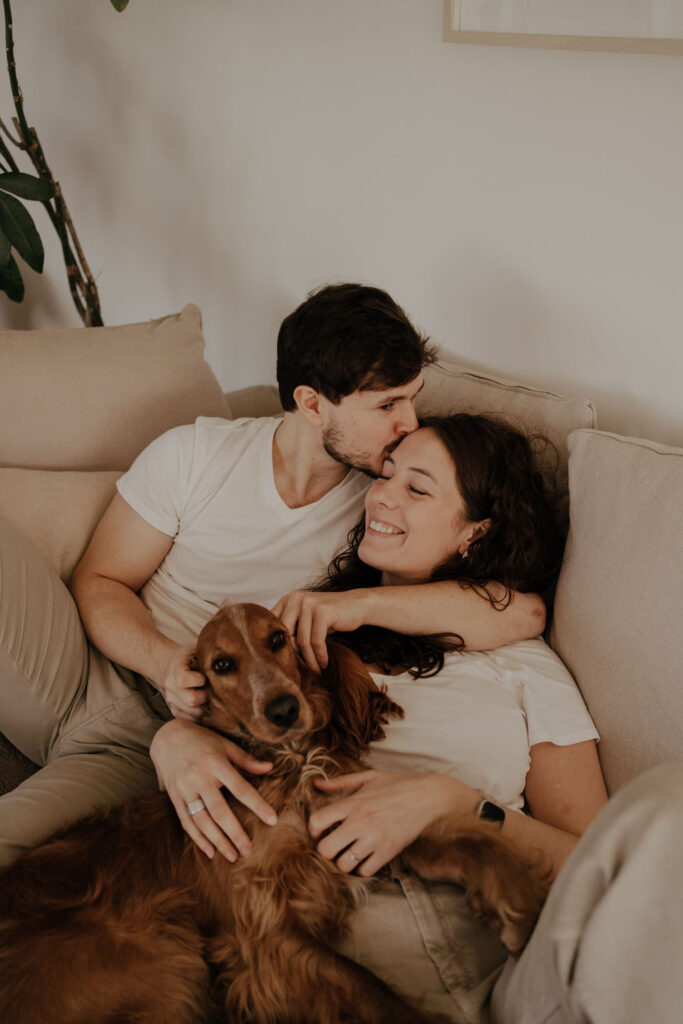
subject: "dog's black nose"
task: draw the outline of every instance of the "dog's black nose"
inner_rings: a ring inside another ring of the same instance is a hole
[[[298,717],[299,711],[299,703],[296,697],[290,695],[286,695],[277,698],[269,703],[265,709],[265,714],[268,720],[280,728],[287,729],[294,725]]]

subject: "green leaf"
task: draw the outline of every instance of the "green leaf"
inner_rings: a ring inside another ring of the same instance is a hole
[[[110,0],[115,9],[119,12],[121,12],[127,7],[129,0]]]
[[[0,229],[0,270],[8,267],[11,259],[11,248],[10,243],[3,231]]]
[[[0,226],[10,243],[24,259],[32,269],[38,272],[42,272],[44,260],[44,252],[43,245],[31,216],[19,200],[5,193],[0,193]]]
[[[8,172],[0,174],[0,190],[9,192],[24,199],[42,201],[46,201],[53,197],[53,188],[48,182],[40,178],[21,172]]]
[[[9,264],[5,267],[0,267],[0,291],[4,291],[11,300],[15,302],[21,302],[24,296],[24,283],[22,279],[21,274],[14,258],[10,256]]]

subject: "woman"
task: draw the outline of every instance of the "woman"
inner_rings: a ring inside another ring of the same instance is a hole
[[[406,721],[387,728],[387,738],[370,752],[373,771],[320,784],[327,792],[347,794],[313,815],[310,826],[321,852],[343,870],[371,876],[445,813],[455,822],[481,805],[482,794],[505,809],[504,832],[524,853],[542,854],[555,873],[607,798],[595,748],[596,733],[571,677],[540,639],[485,653],[463,653],[460,638],[415,636],[415,622],[376,621],[373,591],[450,577],[478,590],[483,600],[503,608],[514,591],[548,590],[560,565],[561,545],[551,508],[527,441],[518,432],[485,418],[465,415],[428,420],[393,451],[366,497],[366,515],[318,593],[288,595],[275,607],[302,648],[320,652],[330,629],[346,634],[346,640],[382,677],[407,712]],[[403,880],[384,887],[358,915],[346,951],[428,1006],[458,1019],[475,1019],[504,957],[496,938],[471,919],[455,886],[421,887]],[[194,782],[169,753],[167,725],[151,746],[159,776],[182,811]],[[213,795],[200,792],[208,811],[187,822],[189,832],[207,852],[224,848]],[[442,929],[443,921],[458,922],[459,943]],[[219,760],[229,752],[218,737],[210,756]],[[520,813],[525,800],[533,816]],[[173,729],[198,728],[172,722]]]
[[[597,734],[571,677],[542,640],[525,641],[487,653],[459,653],[462,644],[442,638],[404,636],[366,625],[346,639],[365,661],[374,663],[393,696],[407,710],[406,719],[389,729],[387,739],[371,752],[370,763],[381,769],[435,769],[442,777],[370,774],[325,784],[326,791],[338,793],[352,787],[357,796],[330,805],[311,819],[312,834],[317,837],[336,825],[319,846],[344,869],[371,876],[442,813],[468,814],[482,799],[480,790],[509,808],[520,810],[526,801],[533,816],[512,815],[504,828],[524,849],[541,850],[556,872],[606,798],[595,742]],[[487,418],[464,415],[423,420],[419,431],[404,440],[385,463],[382,475],[367,492],[365,517],[353,533],[350,548],[337,559],[321,590],[338,592],[332,602],[300,593],[283,598],[275,609],[303,647],[317,628],[310,624],[334,603],[338,630],[343,607],[353,610],[377,586],[399,586],[447,577],[480,589],[483,598],[503,607],[513,591],[549,591],[559,568],[562,548],[549,499],[524,436]],[[428,740],[429,753],[419,749]]]

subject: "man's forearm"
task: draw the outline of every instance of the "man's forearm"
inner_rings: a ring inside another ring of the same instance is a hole
[[[513,592],[511,601],[505,609],[499,610],[473,588],[464,588],[455,580],[420,585],[376,587],[365,591],[363,621],[410,635],[425,635],[439,633],[456,633],[462,637],[468,650],[487,650],[496,648],[504,644],[540,636],[545,626],[545,605],[538,595]],[[493,583],[503,597],[504,591],[501,586]]]
[[[122,583],[94,574],[80,574],[72,582],[71,589],[79,610],[84,627],[90,641],[109,659],[147,677],[159,686],[164,678],[169,661],[178,646],[157,631],[150,613],[136,593]]]

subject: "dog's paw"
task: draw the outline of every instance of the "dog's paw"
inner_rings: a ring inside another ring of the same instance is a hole
[[[500,937],[501,941],[513,956],[519,956],[529,940],[535,924],[535,918],[531,919],[526,915],[517,913],[510,908],[504,906],[497,909],[499,913]]]

